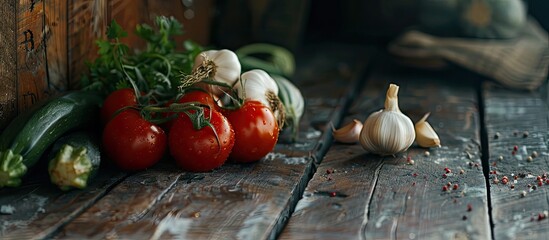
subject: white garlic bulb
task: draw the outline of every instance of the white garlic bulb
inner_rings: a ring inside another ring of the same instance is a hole
[[[440,147],[441,145],[440,140],[437,134],[432,127],[426,120],[429,117],[430,113],[427,113],[426,115],[415,124],[416,140],[417,144],[422,147],[428,148],[433,147]]]
[[[363,123],[356,119],[353,119],[353,121],[338,129],[333,129],[332,132],[334,139],[339,142],[344,143],[355,143],[359,141],[360,133],[363,127]]]
[[[398,93],[399,87],[394,84],[390,84],[389,88],[386,95],[385,108],[373,113],[367,118],[361,131],[359,140],[361,145],[366,151],[383,156],[388,155],[393,155],[407,150],[412,144],[415,138],[415,133],[414,126],[410,118],[401,112],[398,105]]]
[[[266,106],[270,106],[272,102],[269,98],[274,96],[269,96],[269,94],[276,96],[278,96],[279,90],[278,86],[275,81],[268,73],[263,70],[259,69],[255,69],[242,73],[241,78],[242,84],[237,84],[234,88],[238,94],[241,99],[250,99],[257,100],[261,102]]]
[[[201,81],[207,79],[213,80],[229,86],[233,86],[239,78],[241,71],[241,65],[236,54],[232,50],[223,49],[221,50],[210,50],[202,52],[196,56],[193,67],[192,74],[187,76],[183,80],[182,87],[185,87]],[[219,96],[223,95],[223,88],[219,86],[206,85],[208,88],[214,95]]]
[[[240,79],[241,83],[237,83],[234,88],[241,99],[254,100],[258,101],[272,110],[281,129],[283,127],[285,118],[285,111],[284,106],[278,96],[279,90],[277,83],[268,73],[260,69],[253,69],[242,74]]]

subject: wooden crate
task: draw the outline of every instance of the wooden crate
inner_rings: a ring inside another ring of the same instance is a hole
[[[104,37],[107,26],[114,18],[131,35],[123,41],[133,47],[139,48],[145,45],[132,33],[137,23],[151,23],[155,16],[162,15],[173,16],[183,23],[185,32],[177,41],[190,38],[201,44],[208,44],[210,35],[210,25],[214,10],[214,0],[191,1],[181,0],[28,0],[5,0],[0,8],[0,131],[5,128],[11,119],[19,113],[29,108],[38,101],[54,93],[78,88],[81,75],[87,71],[86,62],[97,57],[96,39]]]

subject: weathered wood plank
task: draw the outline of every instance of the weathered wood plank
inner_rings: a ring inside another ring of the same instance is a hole
[[[305,94],[307,101],[307,112],[302,124],[300,135],[296,143],[279,142],[275,150],[259,162],[250,164],[227,164],[212,172],[192,174],[180,171],[173,163],[174,174],[171,180],[157,186],[150,192],[143,194],[144,188],[136,185],[147,175],[138,174],[122,182],[91,208],[65,226],[57,237],[62,238],[106,238],[113,237],[125,239],[142,238],[158,239],[173,238],[225,238],[270,239],[275,238],[285,223],[311,175],[314,161],[329,145],[324,144],[326,137],[322,130],[311,124],[315,123],[319,126],[326,126],[343,109],[339,100],[349,86],[340,82],[352,83],[356,78],[337,74],[337,68],[332,67],[308,76],[317,77],[327,72],[331,72],[332,92],[326,94],[322,100],[315,100],[315,95]],[[359,66],[364,66],[366,59],[362,59],[362,64],[358,64],[349,69],[351,76],[356,76]],[[325,58],[330,61],[335,59],[350,63],[353,59]],[[115,208],[116,215],[105,222],[105,216],[109,216]],[[161,169],[153,176],[166,175]],[[91,229],[81,230],[90,226],[96,226]],[[319,64],[312,64],[308,67],[315,67]],[[356,52],[347,52],[348,56]],[[126,199],[133,199],[129,204]]]
[[[28,174],[32,176],[21,187],[15,188],[6,188],[0,189],[0,206],[9,209],[13,209],[13,214],[0,214],[0,239],[41,239],[49,237],[57,231],[59,227],[65,224],[94,203],[108,192],[111,187],[123,178],[126,174],[119,173],[113,169],[102,169],[101,173],[86,190],[75,190],[68,192],[63,192],[51,184],[48,175],[45,171],[41,171],[35,170]],[[47,167],[41,166],[42,170]]]
[[[47,66],[46,57],[46,36],[44,16],[45,14],[44,2],[39,2],[28,0],[20,1],[16,11],[17,17],[17,36],[16,40],[18,45],[17,50],[17,81],[18,107],[18,113],[28,109],[35,103],[42,99],[46,98],[50,93],[46,70]]]
[[[107,26],[110,22],[108,4],[112,1],[100,0],[80,0],[78,1],[68,1],[68,13],[69,17],[68,22],[68,76],[70,88],[78,88],[80,85],[80,79],[82,75],[88,72],[86,62],[91,61],[97,57],[97,47],[94,40],[105,37]]]
[[[485,182],[481,167],[479,133],[480,129],[475,84],[463,84],[463,78],[452,73],[440,74],[420,73],[410,70],[391,67],[387,68],[387,61],[380,61],[380,69],[368,79],[360,95],[354,102],[346,122],[354,118],[364,121],[370,113],[382,108],[389,83],[400,84],[399,100],[401,109],[415,122],[426,112],[431,112],[430,122],[440,136],[443,147],[429,150],[430,156],[425,156],[425,150],[414,145],[404,154],[400,154],[395,157],[379,157],[367,153],[358,145],[335,144],[328,152],[306,189],[281,237],[283,239],[396,239],[404,238],[417,239],[441,239],[466,237],[484,239],[490,239],[490,230]],[[442,191],[443,186],[451,181],[450,191]],[[444,178],[445,168],[453,171]],[[407,164],[407,157],[411,158],[416,164]],[[454,184],[458,184],[457,190],[452,190]]]
[[[16,93],[17,83],[17,48],[18,48],[16,40],[17,32],[16,10],[17,6],[17,1],[7,1],[9,2],[0,5],[0,15],[2,16],[0,19],[0,45],[2,46],[0,49],[0,87],[0,113],[0,131],[4,129],[9,122],[17,113],[17,97]]]
[[[0,101],[0,131],[9,123],[9,121],[19,113],[28,109],[35,103],[42,99],[46,98],[51,92],[48,85],[46,49],[47,33],[45,26],[45,3],[34,1],[27,0],[23,1],[9,1],[3,4],[2,11],[1,43],[3,47],[1,51],[0,59],[1,63],[0,71],[2,74],[0,79],[2,86]]]
[[[490,178],[490,190],[495,239],[541,239],[546,238],[549,231],[548,216],[539,219],[539,215],[549,210],[549,185],[543,177],[549,170],[549,158],[547,145],[548,133],[548,105],[537,93],[503,89],[491,84],[485,84],[483,90],[484,110],[489,154]],[[510,180],[505,185],[502,180],[505,175]],[[537,176],[542,176],[541,186],[538,185]],[[539,155],[529,160],[535,150]]]
[[[65,91],[70,88],[68,77],[68,31],[68,0],[45,0],[44,3],[45,11],[44,16],[45,16],[44,39],[46,43],[47,78],[48,80],[48,89],[58,92]]]
[[[137,173],[127,178],[115,187],[104,197],[76,218],[74,220],[68,219],[69,223],[55,238],[81,239],[98,238],[106,238],[117,237],[116,232],[108,231],[121,222],[127,221],[132,222],[142,218],[157,201],[164,197],[165,193],[178,182],[183,174],[176,168],[170,164],[162,164],[152,169]]]

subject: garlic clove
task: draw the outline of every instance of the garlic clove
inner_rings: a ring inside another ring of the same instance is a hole
[[[359,141],[359,139],[360,133],[363,127],[363,126],[362,122],[356,119],[353,120],[353,121],[338,129],[333,129],[332,133],[335,140],[342,143],[355,143]]]
[[[433,147],[439,147],[441,146],[439,137],[435,131],[432,127],[426,120],[429,117],[430,113],[426,113],[423,118],[418,121],[415,125],[416,139],[417,144],[422,147],[428,148]]]

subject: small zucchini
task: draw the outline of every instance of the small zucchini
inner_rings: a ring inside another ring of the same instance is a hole
[[[17,117],[11,122],[0,136],[0,187],[8,186],[15,187],[21,185],[21,179],[26,173],[29,167],[35,165],[49,146],[62,135],[71,130],[89,125],[97,119],[99,107],[102,101],[102,97],[96,93],[81,91],[73,91],[60,96],[55,97],[47,102],[42,106],[31,113],[23,114]]]
[[[53,145],[48,156],[49,161],[48,170],[51,182],[59,187],[61,190],[66,191],[72,188],[77,188],[82,189],[87,187],[89,182],[94,178],[98,171],[101,160],[98,137],[91,132],[83,131],[76,131],[68,134],[58,139]]]

